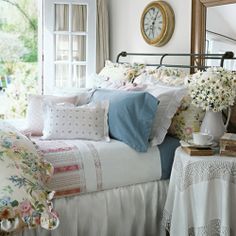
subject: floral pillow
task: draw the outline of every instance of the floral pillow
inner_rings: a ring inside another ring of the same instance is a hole
[[[107,88],[114,88],[112,89],[118,88],[125,85],[126,84],[131,82],[139,75],[144,71],[145,67],[145,65],[136,63],[132,64],[126,63],[120,64],[122,63],[111,63],[113,62],[107,60],[105,64],[105,66],[100,72],[100,73],[92,78],[93,79],[95,83],[94,87]]]
[[[146,70],[146,71],[136,78],[135,77],[134,83],[143,84],[147,84],[154,85],[161,82],[162,83],[169,86],[183,86],[187,77],[187,72],[184,71],[184,70],[173,68],[161,67],[157,69],[152,69]]]
[[[35,147],[31,141],[15,129],[4,122],[0,122],[0,127],[0,204],[0,232],[10,232],[18,230],[20,228],[27,227],[31,228],[40,225],[44,228],[50,230],[55,228],[58,226],[59,222],[57,215],[52,212],[51,202],[54,192],[46,188],[44,184],[50,177],[53,172],[53,167],[49,163],[42,160],[39,156]]]
[[[201,123],[203,119],[205,113],[202,109],[198,108],[191,104],[191,100],[190,96],[185,96],[182,101],[181,105],[174,116],[170,127],[168,133],[182,140],[188,140],[192,139],[192,133],[200,130]]]

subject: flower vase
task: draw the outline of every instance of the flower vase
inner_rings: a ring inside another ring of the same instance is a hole
[[[224,124],[221,111],[215,112],[211,110],[206,111],[204,118],[201,125],[200,132],[207,133],[213,136],[213,141],[214,141],[218,143],[220,138],[224,133],[225,132],[228,125],[229,120],[230,116],[230,109],[228,109],[228,118],[226,124]]]

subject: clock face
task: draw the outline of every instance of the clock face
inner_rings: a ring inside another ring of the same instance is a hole
[[[145,35],[151,40],[152,40],[158,37],[161,33],[163,29],[163,16],[160,9],[156,7],[151,7],[144,16],[144,23],[143,21],[144,31]]]
[[[173,10],[169,4],[167,2],[163,1],[156,1],[149,3],[145,8],[142,14],[141,20],[140,22],[141,32],[144,39],[148,44],[155,46],[162,46],[166,44],[168,42],[172,35],[174,30],[175,21],[174,20],[174,14]]]

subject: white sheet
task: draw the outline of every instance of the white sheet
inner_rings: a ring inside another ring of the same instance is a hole
[[[43,154],[45,159],[52,163],[56,172],[51,181],[49,187],[57,192],[57,196],[62,196],[88,192],[98,191],[127,185],[147,182],[161,179],[161,168],[160,153],[157,147],[150,147],[146,153],[141,153],[137,152],[122,142],[115,140],[111,140],[111,142],[98,142],[77,140],[41,141],[38,139],[33,139]]]

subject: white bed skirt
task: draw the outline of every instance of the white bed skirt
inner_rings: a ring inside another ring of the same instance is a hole
[[[165,236],[165,231],[161,224],[161,218],[167,194],[168,185],[169,181],[168,180],[156,181],[124,187],[71,197],[56,199],[54,203],[54,207],[59,214],[60,220],[60,225],[55,231],[47,231],[42,229],[26,230],[16,236],[100,236]]]

